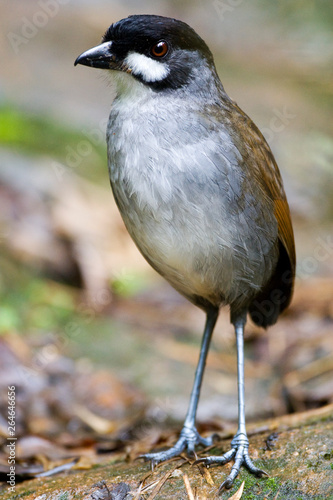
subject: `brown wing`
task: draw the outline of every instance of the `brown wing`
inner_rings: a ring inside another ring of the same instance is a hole
[[[279,315],[290,303],[292,297],[294,284],[296,263],[294,237],[289,208],[279,170],[273,155],[266,141],[260,131],[248,116],[233,102],[230,116],[234,126],[238,133],[239,142],[238,146],[251,158],[251,175],[255,177],[255,182],[261,187],[262,193],[273,201],[274,211],[278,226],[278,239],[279,257],[275,270],[266,284],[253,300],[249,307],[249,312],[253,321],[260,326],[266,327],[275,323]]]
[[[263,188],[274,202],[274,213],[278,224],[279,258],[275,270],[268,282],[255,298],[249,308],[249,312],[254,322],[260,326],[266,327],[275,323],[280,313],[287,308],[291,301],[294,285],[296,262],[294,236],[289,207],[284,190],[280,173],[277,165],[269,147],[262,135],[255,125],[251,122],[251,128],[252,132],[256,137],[256,146],[260,151],[259,157],[263,161],[259,161],[260,179]]]
[[[260,326],[266,327],[273,324],[277,321],[279,314],[289,306],[293,294],[296,262],[293,230],[290,216],[289,207],[286,199],[282,200],[274,200],[275,214],[278,223],[279,255],[278,261],[275,269],[269,281],[250,306],[249,311],[252,319]],[[258,308],[261,313],[258,322]]]
[[[290,215],[289,206],[286,199],[276,199],[274,202],[275,210],[275,214],[278,224],[278,231],[279,239],[283,245],[288,255],[290,261],[290,265],[293,275],[293,280],[295,276],[296,259],[294,237],[293,229]]]

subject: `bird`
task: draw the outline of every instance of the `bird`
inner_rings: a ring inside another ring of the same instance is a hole
[[[210,456],[196,460],[207,467],[234,461],[230,472],[218,490],[230,489],[243,464],[255,476],[262,477],[268,474],[256,466],[250,457],[245,418],[244,373],[244,328],[249,315],[256,325],[266,328],[274,324],[290,303],[293,293],[296,260],[294,238],[290,212],[279,169],[269,146],[256,125],[227,94],[217,73],[212,52],[196,31],[183,21],[156,15],[132,15],[110,25],[100,44],[82,53],[74,63],[104,70],[111,78],[115,91],[106,132],[109,175],[114,198],[129,234],[148,263],[182,295],[206,313],[206,319],[198,362],[186,417],[177,442],[169,450],[149,452],[142,457],[154,466],[184,452],[196,456],[196,445],[210,446],[214,437],[201,437],[196,426],[196,415],[209,345],[221,307],[229,306],[231,323],[235,331],[237,352],[238,426],[229,451],[220,456]]]

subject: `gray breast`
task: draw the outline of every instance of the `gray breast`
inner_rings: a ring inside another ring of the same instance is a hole
[[[189,298],[199,296],[216,305],[235,302],[243,296],[251,297],[262,286],[264,277],[268,275],[277,258],[276,238],[261,225],[261,218],[271,227],[277,226],[272,209],[270,221],[261,217],[263,208],[258,206],[256,193],[248,189],[246,198],[243,193],[249,180],[246,176],[241,153],[234,147],[226,129],[216,123],[214,116],[210,119],[191,108],[184,112],[184,103],[175,101],[172,110],[148,98],[144,103],[129,110],[127,103],[116,102],[110,116],[108,131],[108,155],[111,183],[116,201],[129,233],[144,256],[158,272],[164,276],[175,288]]]

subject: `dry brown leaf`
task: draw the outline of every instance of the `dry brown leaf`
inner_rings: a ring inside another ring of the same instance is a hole
[[[201,474],[210,486],[215,486],[215,484],[209,471],[204,465],[200,464],[198,464],[198,467]]]
[[[294,387],[302,383],[319,376],[326,372],[333,371],[333,352],[323,357],[315,360],[302,367],[292,371],[286,374],[284,378],[284,383],[290,388]]]
[[[65,458],[73,456],[73,450],[69,450],[56,444],[52,441],[38,436],[34,436],[30,435],[21,438],[17,440],[16,453],[18,459],[22,460],[26,460],[37,457],[42,457],[46,460],[54,462],[58,460],[62,460]]]
[[[87,408],[81,405],[75,405],[73,413],[79,418],[86,424],[96,432],[102,434],[106,434],[114,432],[119,429],[119,424],[111,420],[105,419],[93,413]]]
[[[244,489],[245,481],[243,481],[240,487],[236,492],[235,494],[228,498],[230,499],[227,500],[240,500],[242,496],[243,491]]]

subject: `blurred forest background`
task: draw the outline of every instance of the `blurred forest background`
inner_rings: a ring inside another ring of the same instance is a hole
[[[246,337],[246,395],[249,420],[317,407],[333,401],[333,280],[333,78],[333,3],[328,0],[265,1],[223,0],[120,0],[12,0],[0,4],[1,41],[0,100],[0,334],[1,390],[15,384],[18,389],[18,433],[55,435],[59,432],[75,432],[84,424],[101,433],[115,432],[143,413],[161,423],[168,417],[181,421],[186,409],[204,323],[204,314],[179,296],[146,264],[127,235],[112,198],[107,172],[105,128],[114,92],[102,72],[72,65],[78,55],[98,43],[109,24],[131,14],[152,13],[179,18],[191,25],[209,45],[215,57],[218,72],[228,94],[247,112],[266,136],[282,172],[294,222],[298,263],[297,282],[293,304],[282,320],[267,333],[248,323]],[[205,377],[199,413],[200,420],[214,422],[236,418],[236,362],[233,332],[226,309],[219,319]],[[1,397],[1,409],[7,401]],[[5,436],[3,419],[0,424]]]

